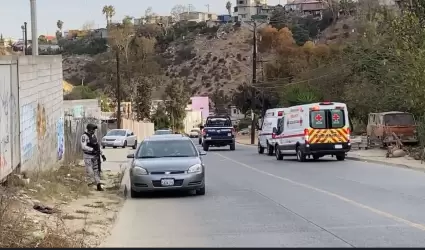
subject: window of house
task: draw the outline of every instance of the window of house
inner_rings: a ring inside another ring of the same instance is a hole
[[[245,4],[245,1],[241,0],[237,2],[240,4]]]
[[[235,109],[233,109],[233,114],[237,114],[237,110]]]
[[[242,18],[246,18],[247,15],[245,14],[241,14],[240,17]]]

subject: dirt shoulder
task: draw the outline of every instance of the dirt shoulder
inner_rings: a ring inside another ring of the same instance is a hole
[[[96,192],[94,186],[88,186],[85,179],[85,169],[81,166],[64,166],[56,170],[47,171],[20,176],[14,176],[8,180],[7,187],[0,188],[0,247],[26,247],[30,248],[39,247],[74,247],[78,248],[98,246],[109,233],[117,214],[124,200],[119,191],[123,173],[117,172],[105,171],[102,178],[105,185],[105,192]]]

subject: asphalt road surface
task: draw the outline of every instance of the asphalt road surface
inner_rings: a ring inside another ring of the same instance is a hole
[[[205,196],[198,196],[181,194],[157,195],[136,199],[128,198],[119,214],[118,218],[109,238],[104,243],[103,247],[425,247],[425,174],[417,171],[395,167],[347,160],[342,163],[330,158],[314,162],[298,163],[292,156],[282,161],[278,161],[273,157],[257,154],[256,147],[237,145],[235,152],[224,149],[211,149],[205,157],[207,192]],[[130,149],[106,150],[107,157],[118,162],[125,161],[125,157]]]

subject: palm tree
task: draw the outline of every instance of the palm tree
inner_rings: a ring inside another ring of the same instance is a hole
[[[110,5],[109,6],[110,11],[109,14],[109,19],[111,24],[112,20],[112,17],[115,16],[116,13],[115,8],[114,6]]]
[[[57,24],[57,28],[62,32],[64,22],[60,20],[58,20],[56,24]]]
[[[109,11],[109,6],[105,5],[102,10],[103,16],[104,14],[107,22],[107,25],[109,25],[109,15],[110,9]]]
[[[232,4],[230,1],[227,1],[226,5],[226,9],[227,9],[229,15],[231,16],[231,12]]]
[[[105,16],[106,17],[107,25],[111,24],[112,18],[115,14],[115,10],[114,6],[110,5],[105,5],[102,10],[102,12]]]

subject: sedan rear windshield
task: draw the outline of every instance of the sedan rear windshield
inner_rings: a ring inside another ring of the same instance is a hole
[[[108,136],[124,136],[126,135],[126,131],[124,130],[111,130],[105,135]]]
[[[387,126],[410,126],[415,125],[415,122],[412,114],[407,114],[388,114],[384,115],[384,124]]]
[[[159,135],[172,134],[172,131],[168,130],[157,130],[156,132],[155,130],[155,135]]]
[[[137,154],[137,158],[153,158],[174,157],[194,157],[198,156],[198,152],[191,141],[187,140],[160,140],[156,141],[147,141],[143,142]]]
[[[208,127],[228,127],[232,126],[231,120],[227,118],[209,118],[208,120],[207,118],[206,125]]]
[[[310,111],[310,127],[313,128],[320,129],[324,129],[341,128],[345,126],[345,117],[344,110],[336,109],[333,109],[329,110],[324,110]]]

